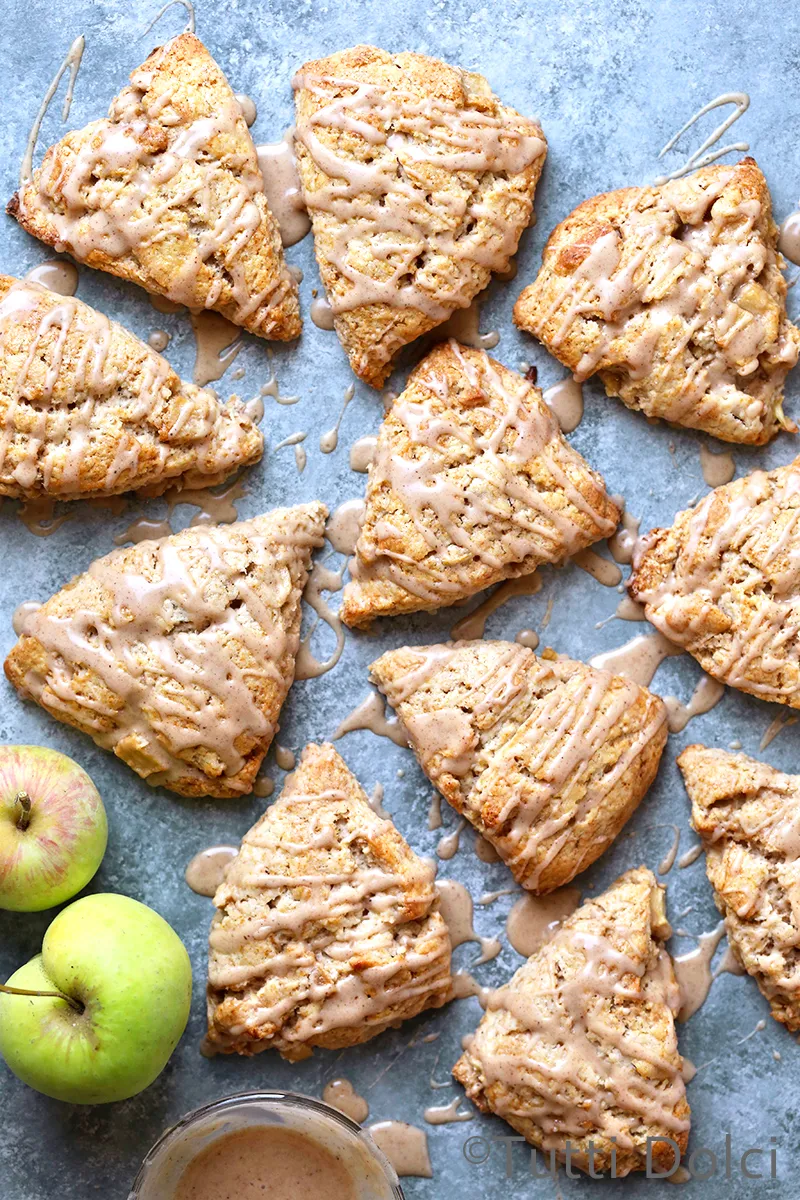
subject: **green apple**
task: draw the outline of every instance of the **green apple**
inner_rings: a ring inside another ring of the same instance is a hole
[[[177,934],[160,915],[136,900],[118,894],[96,894],[81,898],[60,912],[46,930],[41,953],[14,973],[6,987],[37,994],[0,994],[0,1055],[23,1082],[53,1098],[77,1104],[93,1104],[124,1100],[149,1086],[162,1071],[184,1031],[190,1011],[192,976],[188,954]]]
[[[100,795],[86,772],[66,755],[44,747],[21,745],[0,745],[0,909],[36,911],[55,906],[69,900],[88,883],[97,871],[106,849],[108,832],[105,810]]]

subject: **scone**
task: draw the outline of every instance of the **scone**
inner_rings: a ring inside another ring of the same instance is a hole
[[[800,523],[800,458],[769,473],[759,471],[713,490],[694,508],[678,513],[671,528],[653,530],[638,544],[628,585],[631,596],[644,606],[647,619],[672,641],[692,654],[708,674],[728,685],[768,700],[800,708]]]
[[[590,1173],[612,1172],[615,1178],[646,1169],[649,1138],[653,1169],[662,1174],[675,1165],[670,1139],[685,1153],[691,1121],[674,1024],[680,1001],[671,961],[663,943],[672,933],[665,914],[664,895],[650,870],[641,866],[622,875],[605,893],[584,903],[488,1002],[487,1011],[452,1072],[481,1111],[501,1116],[533,1146]]]
[[[41,496],[63,499],[108,495],[145,487],[154,490],[176,482],[189,487],[205,487],[221,481],[233,471],[260,459],[264,439],[238,399],[222,405],[214,393],[180,381],[166,360],[124,328],[75,298],[57,295],[34,283],[0,275],[0,495],[29,499]]]
[[[423,770],[449,803],[491,843],[521,885],[533,892],[547,893],[569,881],[602,855],[637,807],[654,778],[667,737],[666,710],[661,699],[631,681],[562,657],[541,658],[517,643],[478,640],[423,647],[407,647],[388,652],[371,665],[371,677],[397,712]]]
[[[26,619],[24,632],[5,660],[5,673],[23,698],[36,700],[52,716],[89,734],[99,746],[111,750],[147,781],[186,796],[236,797],[249,792],[275,732],[280,709],[291,685],[299,639],[300,603],[313,548],[322,545],[326,508],[314,502],[226,526],[193,526],[178,534],[113,552],[95,562]]]
[[[360,627],[381,616],[438,608],[459,602],[501,580],[530,573],[540,564],[559,562],[615,530],[621,511],[606,493],[604,481],[566,441],[538,389],[479,350],[467,349],[453,341],[436,347],[413,372],[402,395],[395,400],[381,424],[375,458],[370,468],[364,518],[340,613],[347,624]]]
[[[29,233],[90,266],[104,270],[193,309],[213,309],[250,332],[269,339],[286,340],[299,336],[301,326],[297,288],[284,260],[278,227],[267,205],[255,148],[240,108],[227,80],[203,44],[192,33],[184,33],[153,51],[144,64],[131,74],[131,83],[112,102],[108,117],[69,134],[47,151],[42,164],[12,198],[7,209]]]
[[[489,282],[492,272],[505,271],[532,216],[534,192],[546,155],[546,141],[538,124],[500,103],[483,77],[415,52],[390,53],[363,45],[305,64],[296,75],[296,152],[304,199],[312,221],[317,259],[338,335],[356,375],[379,388],[392,369],[392,359],[401,348],[466,306]]]
[[[610,396],[618,396],[629,408],[733,442],[763,445],[782,428],[797,430],[782,412],[783,384],[800,351],[800,331],[788,321],[785,308],[786,290],[768,186],[757,164],[750,157],[733,166],[712,165],[657,187],[627,188],[597,196],[581,204],[549,237],[538,279],[521,293],[514,310],[515,323],[538,337],[553,354],[582,380],[597,372]]]
[[[728,940],[734,954],[768,1000],[775,1019],[795,1033],[800,1029],[800,966],[796,952],[800,939],[800,776],[787,774],[743,755],[692,744],[677,759],[692,805],[692,823],[704,843],[707,873],[720,912],[724,917]]]
[[[218,1051],[251,1055],[272,1047],[292,1062],[308,1057],[315,1047],[339,1049],[362,1043],[430,1007],[441,1006],[450,995],[450,936],[438,908],[433,868],[413,852],[391,822],[374,813],[361,786],[331,745],[311,745],[305,749],[296,771],[288,777],[282,794],[246,835],[213,900],[217,909],[210,932],[208,999],[208,1046]]]

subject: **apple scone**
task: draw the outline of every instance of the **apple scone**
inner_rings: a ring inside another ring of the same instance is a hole
[[[486,1013],[452,1072],[481,1111],[500,1116],[533,1146],[588,1173],[611,1172],[615,1178],[648,1168],[648,1144],[653,1170],[662,1174],[676,1166],[674,1144],[682,1155],[687,1147],[690,1119],[675,1028],[679,999],[672,963],[663,943],[672,935],[665,913],[664,893],[647,867],[626,872],[603,894],[584,903],[516,974],[490,997]]]
[[[317,260],[337,332],[355,374],[376,388],[384,384],[398,350],[464,307],[489,283],[492,273],[506,271],[533,212],[533,197],[546,154],[546,141],[538,124],[502,104],[483,77],[415,52],[392,54],[365,44],[304,65],[296,75],[296,152],[304,199],[312,221]]]
[[[800,458],[769,473],[759,471],[713,490],[694,508],[678,513],[671,527],[654,529],[638,543],[628,587],[632,597],[644,606],[647,619],[672,641],[693,655],[708,674],[731,686],[765,699],[800,708],[800,529]]]
[[[37,701],[50,715],[90,735],[99,746],[112,751],[148,782],[187,796],[236,797],[251,791],[256,774],[276,731],[279,713],[292,681],[301,619],[300,602],[314,548],[322,545],[327,509],[314,502],[227,526],[193,526],[175,535],[118,550],[98,560],[27,617],[21,637],[6,658],[5,673],[23,698]]]
[[[800,967],[797,950],[800,940],[800,776],[789,775],[745,755],[692,744],[677,758],[692,805],[692,824],[702,840],[706,858],[706,869],[717,905],[724,918],[729,945],[742,967],[752,976],[771,1007],[773,1017],[793,1032],[800,1030]]]
[[[581,380],[598,373],[609,395],[619,397],[629,408],[733,442],[763,445],[782,428],[797,430],[783,414],[783,384],[800,351],[800,331],[786,318],[786,287],[767,182],[754,160],[748,158],[733,166],[711,165],[660,186],[623,188],[585,201],[550,234],[538,278],[520,294],[514,312],[515,324],[532,333]]]
[[[517,643],[478,640],[399,649],[386,653],[370,666],[371,677],[398,714],[424,772],[449,803],[492,844],[522,887],[541,894],[562,886],[597,859],[612,842],[637,807],[655,777],[667,737],[667,714],[662,699],[628,680],[559,656],[540,657]]]
[[[207,1046],[216,1051],[251,1055],[272,1047],[292,1062],[308,1057],[315,1047],[339,1049],[361,1043],[451,997],[450,936],[439,910],[433,868],[412,851],[391,821],[374,812],[363,789],[331,745],[308,745],[295,772],[288,777],[280,797],[248,832],[213,900],[217,910],[210,931]]]
[[[560,562],[599,539],[612,535],[621,511],[608,495],[603,480],[567,442],[537,388],[481,351],[451,341],[435,348],[414,370],[403,393],[395,399],[380,428],[374,462],[370,465],[364,516],[340,613],[346,625],[362,626],[381,616],[435,609],[460,602],[501,580],[531,573],[539,564]]]
[[[301,329],[297,286],[285,263],[278,226],[267,206],[256,151],[240,107],[225,76],[200,40],[185,32],[157,49],[130,76],[130,84],[112,102],[108,116],[66,136],[46,152],[43,162],[12,198],[7,208],[27,232],[92,267],[109,272],[191,309],[213,309],[253,334],[269,339],[286,340],[298,337]]]
[[[213,392],[180,380],[165,359],[117,323],[73,297],[58,296],[35,283],[0,275],[0,495],[29,500],[41,496],[64,500],[110,495],[146,487],[152,492],[175,483],[188,487],[206,487],[220,482],[230,473],[261,458],[263,437],[237,398],[222,404]]]

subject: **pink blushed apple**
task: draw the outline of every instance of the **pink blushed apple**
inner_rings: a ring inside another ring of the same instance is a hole
[[[37,911],[58,905],[71,898],[91,880],[101,863],[107,845],[107,820],[101,797],[87,773],[75,762],[59,752],[43,747],[24,745],[0,745],[0,908],[18,911]]]

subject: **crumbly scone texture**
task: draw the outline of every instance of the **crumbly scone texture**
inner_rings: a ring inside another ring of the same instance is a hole
[[[644,606],[647,619],[671,640],[692,654],[710,676],[763,699],[800,708],[800,485],[800,458],[769,473],[759,471],[713,490],[694,508],[678,513],[672,527],[653,529],[638,545],[628,586],[631,596]]]
[[[531,218],[534,193],[546,153],[546,142],[539,125],[500,103],[483,77],[415,52],[391,54],[371,46],[361,45],[303,65],[296,78],[296,153],[304,197],[312,221],[317,259],[339,337],[356,375],[377,388],[386,380],[398,350],[467,305],[488,283],[494,271],[505,271]]]
[[[293,1062],[307,1057],[315,1047],[339,1049],[362,1043],[426,1009],[444,1004],[451,992],[449,932],[438,908],[433,869],[412,851],[391,821],[375,814],[361,786],[331,745],[310,745],[305,749],[295,772],[288,777],[280,797],[248,832],[214,899],[216,911],[210,933],[208,1000],[208,1046],[217,1051],[250,1055],[272,1047]]]
[[[539,657],[517,643],[477,640],[422,647],[407,647],[388,652],[370,666],[371,677],[398,713],[423,770],[446,799],[494,846],[519,883],[533,892],[546,893],[568,882],[603,853],[638,806],[654,778],[667,737],[666,711],[661,699],[635,683],[564,657]]]
[[[79,261],[111,273],[193,309],[211,308],[257,336],[278,340],[296,339],[301,329],[297,286],[285,263],[278,226],[267,205],[254,144],[230,84],[200,39],[186,32],[159,47],[130,75],[130,84],[111,103],[109,116],[70,133],[47,151],[42,164],[12,198],[7,209],[29,233],[46,243],[68,251]]]
[[[789,775],[745,755],[692,744],[677,758],[692,805],[692,823],[702,840],[706,857],[706,870],[719,909],[724,918],[729,944],[742,967],[753,977],[769,1003],[773,1017],[793,1032],[800,1030],[800,965],[797,948],[800,941],[800,914],[796,900],[800,892],[800,776]]]
[[[604,894],[583,904],[562,926],[552,939],[490,998],[487,1011],[452,1072],[481,1111],[501,1116],[532,1145],[565,1160],[568,1142],[571,1162],[583,1170],[610,1171],[616,1144],[616,1177],[647,1169],[647,1139],[669,1138],[686,1152],[690,1119],[675,1028],[679,997],[671,960],[662,943],[672,934],[664,911],[664,893],[647,867],[626,872]],[[656,1140],[652,1147],[653,1168],[662,1173],[673,1166],[673,1151],[668,1142]]]
[[[521,294],[513,311],[516,324],[537,336],[553,355],[583,379],[597,372],[610,396],[617,396],[632,409],[738,443],[764,444],[782,428],[797,430],[782,412],[783,384],[800,351],[800,331],[786,318],[786,286],[767,182],[754,160],[748,158],[733,166],[712,165],[661,186],[622,189],[588,199],[553,231],[545,248],[539,276]]]
[[[565,440],[539,389],[483,352],[450,341],[435,348],[414,370],[403,393],[394,401],[381,426],[367,487],[364,519],[343,597],[341,617],[350,626],[364,626],[377,617],[438,608],[459,602],[502,579],[528,574],[541,564],[559,562],[599,539],[612,535],[621,512],[607,494],[603,480]]]
[[[177,482],[186,487],[201,488],[221,482],[229,473],[259,460],[263,449],[263,437],[237,398],[222,404],[213,392],[182,382],[163,358],[120,325],[75,298],[59,296],[35,284],[0,275],[0,495],[30,500],[42,496],[63,499],[109,495],[146,487],[152,492]]]
[[[69,583],[27,619],[22,635],[5,660],[5,673],[23,698],[36,700],[52,716],[89,734],[99,746],[111,750],[147,781],[189,797],[210,796],[229,799],[249,792],[275,732],[279,713],[292,681],[301,625],[300,601],[314,548],[322,544],[327,509],[316,501],[231,525],[191,527],[175,535],[112,552]]]

